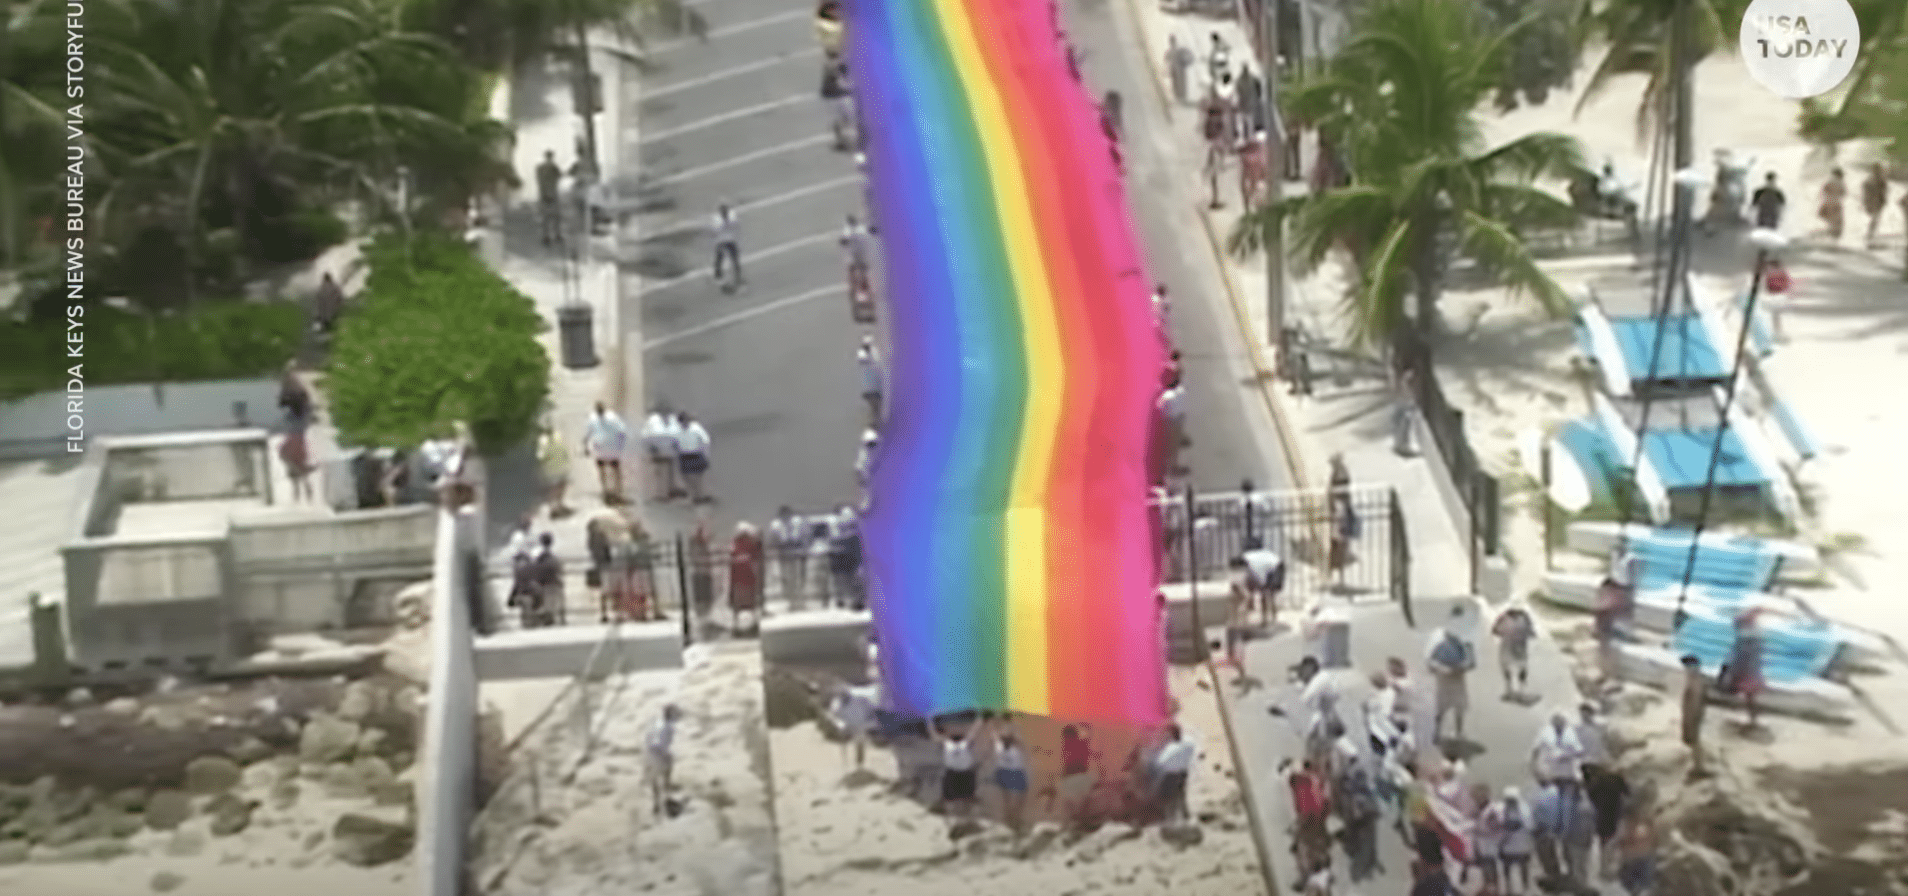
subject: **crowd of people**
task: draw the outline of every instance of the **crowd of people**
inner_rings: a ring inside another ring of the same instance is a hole
[[[1470,673],[1476,668],[1476,650],[1464,622],[1468,609],[1462,605],[1428,639],[1418,675],[1404,658],[1394,657],[1369,676],[1370,693],[1356,706],[1339,705],[1344,681],[1310,656],[1293,670],[1304,717],[1303,754],[1284,768],[1295,820],[1291,833],[1303,891],[1312,896],[1340,893],[1384,871],[1380,848],[1387,829],[1400,838],[1412,863],[1413,896],[1513,896],[1538,892],[1593,893],[1610,881],[1632,896],[1654,893],[1657,848],[1661,840],[1649,794],[1633,786],[1616,764],[1608,733],[1594,703],[1551,713],[1530,742],[1527,775],[1513,781],[1477,781],[1464,761]],[[1527,611],[1514,605],[1494,618],[1489,633],[1498,640],[1505,699],[1523,699],[1528,683],[1528,645],[1536,631]]]

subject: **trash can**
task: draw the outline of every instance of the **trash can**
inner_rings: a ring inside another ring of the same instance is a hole
[[[1319,609],[1309,627],[1310,653],[1324,669],[1346,669],[1352,667],[1351,648],[1351,621],[1349,615],[1341,609],[1331,607]]]
[[[564,366],[571,369],[579,369],[593,367],[599,363],[594,344],[593,321],[593,310],[589,305],[579,303],[560,306],[557,312],[561,359]]]

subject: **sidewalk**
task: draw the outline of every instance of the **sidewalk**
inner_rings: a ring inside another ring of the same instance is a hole
[[[552,533],[559,558],[587,557],[585,529],[588,519],[604,505],[593,461],[583,453],[586,423],[596,403],[602,402],[622,415],[632,431],[623,462],[627,492],[640,514],[646,468],[635,449],[644,411],[640,321],[621,321],[621,276],[615,257],[622,234],[585,238],[573,261],[539,243],[534,170],[549,150],[566,172],[574,162],[582,122],[574,113],[567,73],[555,64],[516,71],[493,99],[492,114],[516,128],[512,163],[522,183],[489,222],[483,237],[487,258],[504,278],[534,301],[550,326],[541,338],[551,360],[549,411],[570,456],[570,486],[564,499],[574,513],[553,520],[542,501],[540,472],[533,451],[498,460],[491,467],[489,505],[491,569],[509,568],[504,533],[527,512],[536,514],[535,531]],[[614,185],[634,155],[634,114],[625,116],[625,63],[603,48],[610,46],[608,35],[593,35],[592,66],[602,81],[602,111],[595,116],[602,181]],[[562,363],[557,313],[565,304],[584,302],[593,309],[595,366],[571,370]],[[583,563],[566,563],[565,594],[585,594]],[[572,614],[581,605],[569,599]]]
[[[1359,724],[1356,708],[1368,690],[1362,678],[1392,656],[1403,658],[1414,675],[1423,675],[1426,638],[1461,603],[1474,631],[1486,631],[1497,610],[1471,597],[1467,540],[1455,522],[1437,455],[1404,458],[1392,451],[1389,426],[1390,395],[1382,378],[1357,372],[1337,382],[1322,382],[1313,397],[1293,397],[1271,373],[1265,258],[1235,259],[1223,249],[1240,212],[1231,172],[1220,183],[1227,207],[1207,210],[1205,186],[1197,177],[1203,148],[1193,130],[1191,109],[1174,109],[1169,138],[1153,142],[1171,156],[1170,169],[1185,173],[1173,187],[1204,233],[1247,341],[1261,387],[1267,390],[1295,486],[1323,486],[1330,455],[1343,454],[1355,482],[1380,482],[1395,488],[1408,524],[1412,553],[1410,578],[1418,627],[1411,627],[1387,600],[1346,605],[1352,621],[1352,668],[1340,671],[1341,711],[1348,725]],[[1235,744],[1247,788],[1258,810],[1266,853],[1283,888],[1296,884],[1288,831],[1293,820],[1280,762],[1298,756],[1302,742],[1294,720],[1268,713],[1268,706],[1294,702],[1288,671],[1310,648],[1302,637],[1286,626],[1246,646],[1244,687],[1231,688]],[[1499,700],[1500,679],[1490,638],[1479,635],[1480,667],[1471,679],[1472,707],[1467,721],[1469,780],[1500,790],[1511,783],[1531,789],[1527,759],[1531,740],[1550,711],[1579,702],[1569,663],[1557,644],[1543,639],[1533,644],[1530,690],[1539,696],[1532,703]],[[1162,62],[1169,35],[1200,53],[1214,31],[1232,46],[1236,64],[1250,48],[1248,36],[1237,23],[1168,14],[1143,0],[1125,0],[1125,12],[1136,25],[1161,103],[1171,105]],[[1285,291],[1286,323],[1334,340],[1340,331],[1338,300],[1343,284],[1318,276],[1297,279],[1288,273]],[[1403,894],[1410,886],[1409,856],[1397,836],[1385,836],[1381,853],[1385,871],[1370,881],[1348,886],[1341,876],[1337,894]],[[1203,90],[1204,57],[1194,67],[1196,89]],[[1302,167],[1309,169],[1313,145],[1306,139]],[[1426,433],[1419,432],[1419,447],[1429,449]]]

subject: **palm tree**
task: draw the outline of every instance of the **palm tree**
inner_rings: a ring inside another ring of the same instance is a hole
[[[1688,4],[1689,20],[1688,66],[1717,53],[1733,53],[1738,45],[1737,33],[1750,0],[1582,0],[1577,33],[1581,44],[1603,44],[1608,48],[1590,78],[1576,108],[1579,112],[1619,75],[1639,74],[1647,77],[1644,94],[1636,112],[1636,127],[1640,140],[1663,122],[1677,73],[1673,70],[1672,27],[1680,4]]]
[[[349,195],[378,197],[399,169],[424,171],[462,164],[486,171],[501,142],[493,127],[458,119],[476,76],[436,37],[403,30],[388,5],[369,0],[120,0],[132,14],[119,28],[95,32],[98,107],[93,134],[100,143],[106,186],[95,217],[123,249],[157,230],[169,230],[186,260],[181,286],[189,300],[198,291],[204,252],[216,248],[249,258],[264,221],[304,208],[325,207]]]
[[[1485,146],[1479,124],[1480,108],[1494,97],[1508,44],[1516,30],[1487,30],[1471,9],[1449,0],[1380,0],[1363,13],[1347,46],[1318,76],[1289,90],[1289,114],[1315,125],[1347,165],[1350,184],[1272,203],[1246,214],[1230,236],[1234,253],[1248,254],[1264,247],[1275,228],[1287,227],[1296,264],[1314,269],[1336,250],[1349,251],[1359,274],[1344,301],[1354,338],[1366,348],[1413,335],[1407,324],[1414,315],[1420,329],[1434,327],[1447,239],[1454,236],[1460,251],[1501,282],[1555,310],[1566,305],[1565,291],[1540,269],[1519,231],[1574,226],[1578,216],[1568,203],[1537,185],[1546,178],[1565,178],[1584,167],[1577,140],[1557,133],[1533,133],[1495,147]],[[1407,296],[1415,296],[1415,314],[1409,314]]]
[[[576,59],[579,51],[587,51],[589,30],[601,28],[631,47],[643,47],[646,27],[670,33],[706,34],[706,19],[682,0],[401,0],[404,20],[409,26],[441,35],[475,65],[494,71],[544,58]]]
[[[43,257],[48,244],[41,236],[42,224],[55,209],[60,179],[51,174],[64,163],[60,156],[66,107],[57,75],[64,70],[59,57],[65,34],[59,15],[65,8],[48,0],[32,0],[9,7],[0,23],[0,270],[16,271]]]
[[[1888,138],[1900,132],[1891,130],[1906,113],[1899,104],[1907,98],[1902,80],[1908,77],[1908,4],[1895,0],[1851,0],[1861,27],[1862,47],[1843,89],[1828,96],[1804,101],[1799,130],[1807,140],[1829,146],[1848,140],[1864,138]]]

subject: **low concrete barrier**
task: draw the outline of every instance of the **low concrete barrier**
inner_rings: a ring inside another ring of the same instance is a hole
[[[471,574],[482,567],[471,559],[481,557],[481,517],[475,508],[441,510],[434,559],[431,623],[431,674],[422,748],[418,814],[420,823],[414,860],[418,866],[421,896],[460,896],[463,890],[466,849],[477,784],[478,696],[468,598]]]
[[[578,625],[511,631],[479,639],[476,645],[476,675],[482,682],[572,676],[596,680],[613,673],[683,668],[681,626],[673,621],[615,625]]]
[[[852,661],[860,652],[871,621],[869,613],[830,609],[789,613],[765,618],[760,632],[764,661],[773,664],[828,664]],[[1170,662],[1193,663],[1205,660],[1209,629],[1225,625],[1231,585],[1224,580],[1194,583],[1170,583],[1159,588],[1166,598],[1167,616],[1166,648]]]

